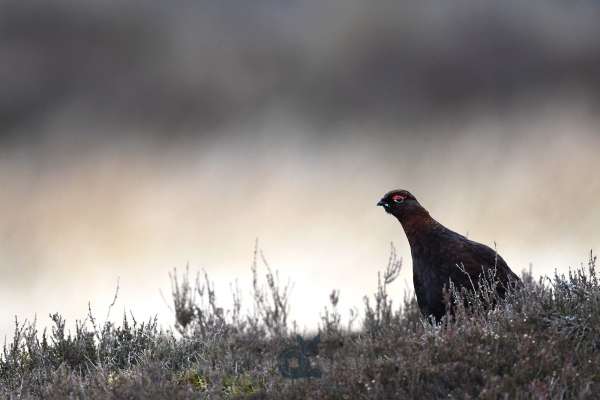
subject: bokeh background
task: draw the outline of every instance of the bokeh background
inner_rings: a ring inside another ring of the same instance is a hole
[[[566,271],[600,246],[600,156],[600,6],[598,2],[531,1],[371,2],[354,0],[117,2],[108,0],[0,1],[0,336],[10,336],[15,315],[46,325],[48,313],[58,311],[71,320],[85,316],[89,301],[102,318],[120,281],[120,295],[112,315],[118,319],[126,309],[141,319],[156,314],[166,327],[174,319],[159,291],[169,300],[169,270],[205,269],[216,283],[218,296],[227,304],[230,282],[237,278],[243,291],[250,287],[250,267],[255,238],[284,282],[292,280],[292,317],[305,327],[315,327],[332,288],[341,289],[341,312],[362,304],[362,296],[376,290],[377,272],[385,267],[391,240],[405,261],[401,276],[391,289],[397,303],[411,286],[410,250],[399,224],[374,205],[384,192],[394,188],[408,189],[446,226],[496,248],[516,271],[532,267],[535,275]],[[245,308],[252,307],[247,291]]]

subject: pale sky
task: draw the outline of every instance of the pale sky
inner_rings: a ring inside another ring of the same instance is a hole
[[[531,108],[528,113],[497,116],[482,116],[423,125],[411,132],[392,131],[373,125],[340,127],[333,140],[321,140],[303,126],[282,118],[267,119],[209,143],[169,148],[140,143],[79,147],[60,140],[37,150],[37,160],[26,150],[4,154],[0,160],[0,239],[1,302],[0,333],[10,335],[14,316],[48,322],[47,313],[59,311],[71,320],[85,317],[88,300],[103,319],[118,279],[121,293],[112,315],[119,319],[124,309],[133,311],[138,319],[157,313],[165,327],[173,320],[159,293],[160,289],[169,300],[169,272],[175,267],[182,271],[188,262],[192,271],[206,270],[216,283],[219,297],[228,305],[230,297],[229,284],[237,278],[250,308],[250,266],[255,238],[259,238],[262,250],[283,281],[292,280],[292,313],[302,326],[315,327],[330,290],[341,289],[341,309],[345,318],[350,305],[362,309],[362,296],[375,292],[377,272],[387,263],[389,241],[393,241],[405,262],[400,278],[391,288],[395,302],[400,302],[404,290],[411,287],[411,265],[408,244],[399,223],[374,205],[383,193],[393,188],[410,189],[437,220],[448,227],[497,249],[516,272],[533,265],[534,275],[563,271],[586,260],[589,250],[599,248],[600,185],[596,172],[600,170],[598,121],[586,109],[585,103],[572,102]]]

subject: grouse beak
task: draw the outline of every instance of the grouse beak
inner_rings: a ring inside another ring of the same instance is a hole
[[[384,199],[381,199],[377,204],[377,206],[381,206],[386,207],[389,205]]]

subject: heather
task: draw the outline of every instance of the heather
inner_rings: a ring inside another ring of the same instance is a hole
[[[469,399],[562,399],[597,398],[600,387],[600,287],[596,273],[596,258],[590,253],[588,262],[566,272],[534,279],[529,271],[521,273],[523,288],[509,291],[503,300],[495,297],[494,282],[482,282],[478,293],[459,292],[451,286],[456,303],[453,314],[447,314],[439,324],[422,318],[413,295],[393,300],[388,293],[403,265],[392,248],[388,266],[372,278],[378,281],[378,291],[364,297],[363,308],[349,315],[338,307],[341,292],[333,290],[323,311],[314,318],[319,321],[319,331],[301,335],[289,318],[294,305],[289,302],[290,285],[281,285],[278,274],[272,270],[260,251],[256,249],[252,269],[252,313],[244,313],[239,290],[233,289],[233,307],[224,309],[208,275],[193,276],[189,271],[173,272],[171,299],[175,323],[172,327],[160,327],[156,320],[138,321],[133,314],[123,315],[121,323],[99,323],[92,310],[70,330],[60,314],[49,315],[52,328],[40,331],[35,323],[16,320],[13,338],[5,343],[0,359],[0,397],[12,399],[309,399]]]

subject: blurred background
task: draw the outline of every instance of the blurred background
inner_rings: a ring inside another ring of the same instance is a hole
[[[342,315],[376,289],[378,271],[385,267],[391,240],[405,261],[400,278],[391,288],[397,304],[412,287],[410,251],[400,224],[375,205],[384,192],[396,188],[410,189],[435,218],[453,230],[497,248],[515,272],[533,266],[533,275],[551,274],[586,261],[590,249],[599,249],[600,143],[600,5],[596,2],[531,1],[371,2],[352,0],[119,2],[110,0],[1,1],[0,11],[0,337],[11,335],[15,315],[47,325],[49,312],[60,312],[71,320],[84,317],[89,303],[103,317],[120,280],[119,298],[112,315],[118,320],[126,309],[141,319],[157,314],[165,327],[174,320],[159,291],[169,300],[169,271],[204,268],[215,282],[220,300],[229,303],[229,284],[237,278],[245,296],[244,309],[250,308],[250,266],[256,237],[272,267],[279,270],[282,282],[292,281],[292,317],[303,327],[314,328],[331,289],[340,289]]]

